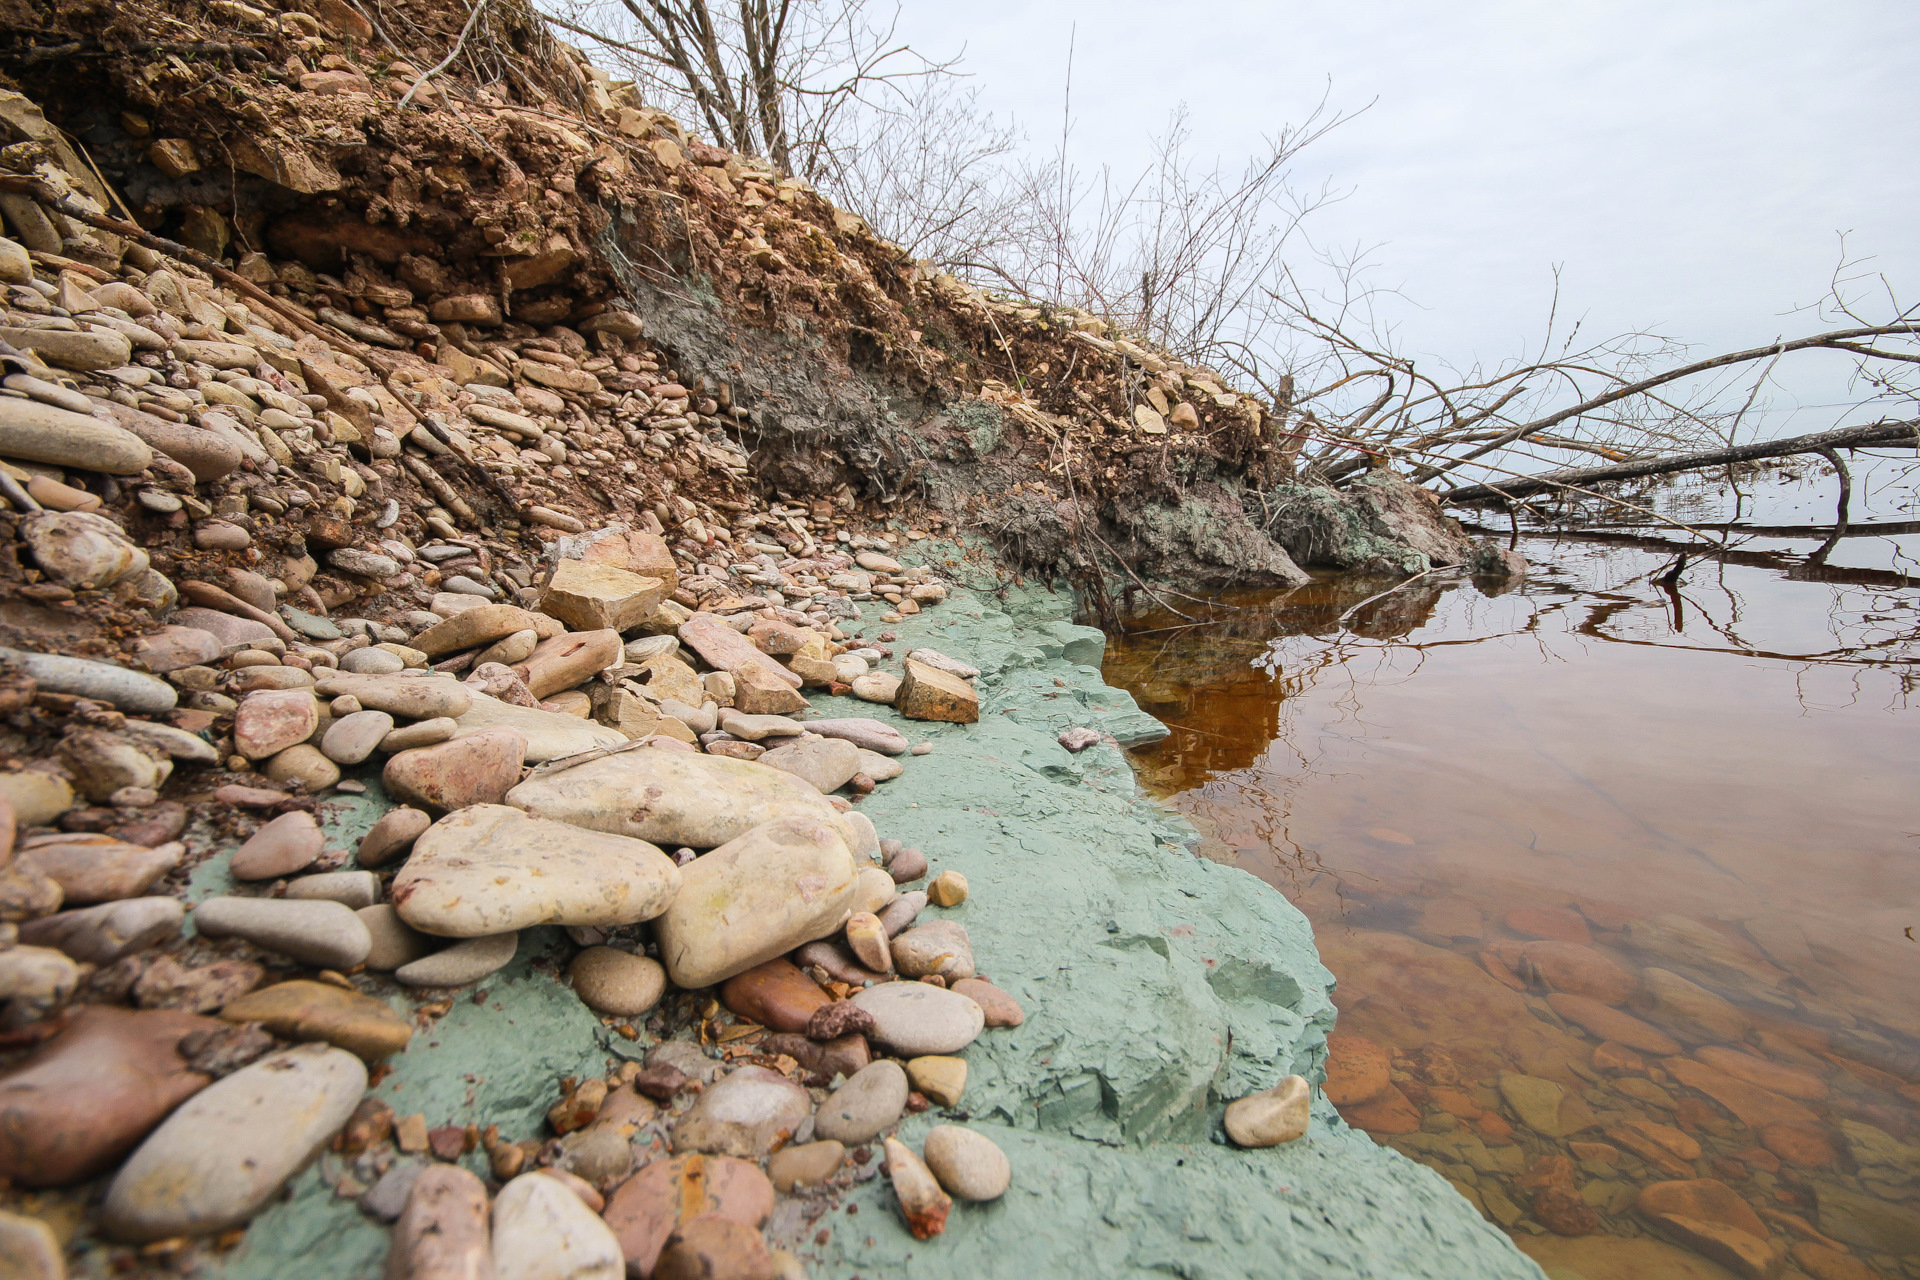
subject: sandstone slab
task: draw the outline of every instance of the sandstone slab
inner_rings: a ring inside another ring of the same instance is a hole
[[[541,592],[541,610],[579,632],[611,629],[619,633],[639,626],[671,591],[673,586],[659,578],[644,576],[610,564],[562,559]]]
[[[226,1005],[219,1014],[225,1021],[241,1023],[258,1022],[280,1039],[298,1041],[322,1041],[353,1053],[368,1063],[405,1049],[411,1034],[411,1022],[380,999],[325,983],[298,979],[255,990]]]
[[[642,839],[663,847],[713,848],[735,839],[747,831],[782,816],[836,818],[832,808],[814,788],[794,776],[753,763],[709,755],[641,750],[624,752],[519,784],[508,794],[507,802],[538,817]]]

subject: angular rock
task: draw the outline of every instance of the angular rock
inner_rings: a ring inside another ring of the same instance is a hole
[[[350,908],[332,902],[216,897],[201,903],[192,914],[197,931],[211,938],[240,937],[262,948],[317,967],[347,970],[365,961],[373,943],[367,929]]]
[[[298,979],[255,990],[222,1008],[220,1017],[230,1023],[258,1022],[281,1040],[323,1041],[352,1053],[369,1063],[405,1049],[411,1034],[411,1022],[380,999],[325,983]]]
[[[629,836],[664,847],[714,848],[776,818],[791,816],[833,821],[838,815],[814,788],[794,776],[754,764],[712,756],[641,750],[613,755],[519,784],[507,795],[507,802],[535,816]]]
[[[718,728],[735,737],[753,742],[760,742],[769,737],[797,737],[807,731],[807,726],[786,716],[770,715],[747,715],[730,708],[721,710],[718,716]]]
[[[910,1086],[908,1075],[898,1062],[881,1059],[861,1069],[822,1103],[815,1118],[815,1132],[817,1136],[856,1146],[869,1142],[894,1125],[905,1112]]]
[[[1761,1219],[1738,1193],[1715,1179],[1697,1179],[1653,1183],[1641,1188],[1634,1207],[1645,1218],[1692,1249],[1753,1280],[1762,1280],[1778,1269],[1781,1257]]]
[[[0,952],[0,1032],[16,1031],[40,1021],[71,998],[82,974],[74,961],[58,950],[27,945],[16,945]]]
[[[958,1104],[964,1093],[968,1072],[968,1063],[962,1058],[943,1055],[926,1055],[909,1060],[906,1064],[907,1074],[914,1090],[938,1106],[950,1108]]]
[[[0,1176],[22,1187],[68,1186],[108,1170],[176,1106],[206,1086],[210,1077],[192,1070],[174,1048],[184,1035],[218,1026],[210,1019],[174,1012],[138,1012],[94,1004],[76,1010],[67,1028],[0,1077]]]
[[[908,660],[894,703],[901,715],[909,719],[965,723],[976,723],[979,718],[978,694],[966,680],[920,662]]]
[[[383,782],[390,794],[406,804],[453,811],[476,805],[496,806],[517,783],[525,757],[526,739],[516,731],[505,728],[485,730],[430,747],[418,748],[390,757],[383,770]]]
[[[30,515],[20,523],[20,536],[32,552],[34,561],[49,578],[78,590],[103,588],[149,570],[149,559],[145,551],[136,546],[114,521],[93,512],[69,511]]]
[[[171,1009],[194,1013],[211,1013],[256,987],[264,976],[264,968],[248,961],[224,960],[191,968],[181,965],[172,955],[162,955],[148,964],[135,983],[133,989],[134,998],[142,1009]]]
[[[325,849],[325,838],[311,812],[296,810],[272,819],[252,835],[230,857],[230,870],[237,880],[273,879],[292,875],[313,863]]]
[[[677,634],[682,643],[696,652],[713,668],[739,675],[742,671],[753,670],[767,673],[775,681],[797,690],[801,678],[781,667],[717,615],[698,612],[679,627]]]
[[[885,1166],[895,1191],[896,1197],[909,1228],[916,1239],[927,1240],[942,1233],[951,1207],[951,1200],[927,1167],[904,1143],[890,1137],[885,1140]]]
[[[157,789],[172,772],[171,760],[146,750],[126,737],[99,729],[71,726],[56,751],[82,793],[99,804],[106,802],[121,788]]]
[[[541,592],[541,610],[579,632],[612,629],[625,632],[640,625],[674,589],[667,582],[603,563],[562,559]]]
[[[218,1233],[248,1220],[272,1198],[295,1172],[304,1167],[345,1123],[366,1089],[367,1073],[359,1058],[338,1049],[313,1045],[277,1052],[223,1079],[185,1102],[139,1146],[114,1178],[101,1211],[102,1225],[116,1238],[135,1242]]]
[[[498,1195],[492,1209],[492,1263],[495,1280],[624,1280],[626,1272],[621,1247],[611,1228],[559,1178],[541,1171],[515,1177]]]
[[[151,947],[177,936],[184,920],[184,908],[176,898],[162,896],[132,898],[64,912],[25,922],[20,928],[19,940],[29,945],[59,949],[74,960],[104,967],[131,953]]]
[[[675,1153],[694,1152],[758,1160],[788,1140],[812,1112],[812,1104],[805,1089],[777,1073],[758,1067],[739,1067],[702,1092],[693,1107],[677,1121],[672,1132]]]
[[[1311,1088],[1303,1077],[1291,1074],[1271,1089],[1236,1100],[1227,1106],[1224,1118],[1224,1128],[1235,1145],[1244,1148],[1266,1148],[1293,1141],[1305,1135],[1310,1119]]]
[[[964,904],[969,894],[969,884],[961,873],[949,870],[942,873],[931,882],[927,890],[930,903],[943,908],[950,908]]]
[[[781,678],[792,674],[784,669],[767,666],[747,666],[731,672],[713,673],[726,677],[732,682],[731,703],[745,713],[760,715],[783,715],[806,710],[810,704],[796,689]]]
[[[599,1013],[620,1017],[639,1017],[655,1007],[665,992],[666,972],[658,962],[648,957],[605,946],[584,948],[569,965],[568,976],[575,992],[588,1007]]]
[[[992,1201],[1004,1194],[1011,1182],[1010,1162],[1000,1147],[982,1133],[956,1125],[938,1125],[928,1131],[923,1144],[923,1156],[926,1164],[946,1192],[960,1199],[977,1202]]]
[[[854,864],[836,827],[813,817],[783,817],[754,828],[683,868],[680,893],[654,926],[662,960],[676,985],[690,989],[712,985],[838,929],[846,918],[854,887]]]
[[[662,851],[646,842],[545,821],[499,804],[476,804],[444,817],[415,842],[413,853],[392,884],[392,902],[409,926],[437,936],[486,937],[544,924],[612,927],[653,919],[672,903],[681,885],[682,872]]]
[[[977,1038],[986,1023],[982,1006],[955,992],[921,982],[888,982],[854,993],[850,1000],[873,1017],[876,1026],[871,1038],[905,1057],[956,1053]]]
[[[513,668],[536,698],[545,698],[583,682],[621,660],[623,648],[618,631],[604,629],[558,635],[542,641],[524,663]]]
[[[423,987],[460,987],[476,982],[509,964],[517,951],[517,932],[495,936],[469,939],[402,966],[394,971],[394,978],[405,985]]]
[[[831,997],[810,978],[784,957],[778,957],[732,977],[722,985],[719,995],[722,1004],[739,1017],[779,1032],[804,1032],[815,1012],[832,1002]]]

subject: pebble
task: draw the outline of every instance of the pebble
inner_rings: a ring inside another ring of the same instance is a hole
[[[707,1280],[721,1276],[743,1280],[777,1280],[781,1276],[760,1232],[720,1215],[703,1215],[684,1220],[670,1235],[654,1267],[653,1276],[660,1280]]]
[[[360,710],[339,716],[327,729],[320,744],[321,752],[337,764],[348,765],[359,764],[371,755],[394,729],[394,719],[390,714],[376,710]]]
[[[346,673],[377,676],[393,674],[405,669],[405,664],[401,658],[383,649],[368,647],[349,652],[340,659],[339,669]]]
[[[808,727],[788,717],[779,715],[748,715],[726,708],[719,711],[717,719],[719,729],[740,739],[757,743],[768,737],[794,737],[805,733]]]
[[[400,1280],[455,1280],[459,1277],[481,1278],[492,1272],[487,1189],[476,1175],[456,1165],[396,1162],[360,1200],[362,1209],[383,1220],[396,1220],[389,1246],[386,1274]]]
[[[729,979],[720,988],[719,997],[723,1005],[739,1017],[779,1032],[803,1032],[815,1012],[831,1002],[831,997],[815,982],[785,957],[777,957]]]
[[[344,971],[364,962],[372,945],[370,934],[351,909],[334,902],[216,897],[201,903],[192,914],[197,931],[210,938],[237,937],[301,963]]]
[[[294,980],[255,990],[226,1005],[219,1016],[234,1023],[258,1022],[279,1039],[297,1041],[324,1041],[370,1062],[405,1049],[411,1034],[411,1022],[382,1000],[328,983]]]
[[[650,1275],[667,1240],[681,1221],[717,1214],[756,1232],[770,1216],[775,1204],[774,1186],[755,1164],[739,1159],[693,1153],[652,1161],[612,1193],[604,1218],[615,1232],[633,1275]],[[770,1165],[792,1148],[785,1148],[770,1159]]]
[[[372,872],[363,870],[345,870],[308,875],[291,880],[285,887],[283,897],[292,900],[320,900],[338,902],[357,911],[378,902],[380,890],[379,878]]]
[[[805,726],[807,731],[821,736],[847,741],[864,750],[890,757],[905,754],[910,749],[908,740],[898,730],[883,722],[867,718],[840,718],[808,721]]]
[[[242,1224],[265,1206],[295,1172],[304,1167],[346,1122],[367,1086],[366,1066],[354,1055],[332,1047],[309,1045],[274,1053],[210,1086],[180,1106],[138,1148],[113,1178],[101,1211],[101,1223],[113,1237],[137,1243],[176,1236],[214,1234]]]
[[[356,857],[361,866],[372,868],[384,866],[408,850],[416,839],[432,825],[432,818],[422,810],[409,807],[399,807],[389,811],[376,821],[358,847]]]
[[[828,822],[809,817],[785,817],[762,824],[682,868],[680,893],[653,925],[661,958],[675,984],[687,990],[710,986],[836,930],[845,918],[854,890],[854,864],[839,833]],[[715,758],[632,751],[629,756],[655,755],[676,762]]]
[[[5,1260],[7,1280],[65,1280],[66,1270],[63,1249],[51,1226],[44,1221],[0,1211],[0,1258]]]
[[[1302,1076],[1289,1075],[1271,1089],[1236,1100],[1227,1106],[1224,1119],[1227,1135],[1236,1145],[1245,1148],[1262,1148],[1275,1146],[1296,1140],[1307,1132],[1310,1119],[1311,1088]]]
[[[135,741],[157,746],[174,759],[199,764],[216,764],[219,757],[212,744],[197,734],[150,721],[131,719],[126,721],[123,732]]]
[[[460,717],[471,708],[474,695],[467,687],[455,680],[439,677],[388,675],[356,675],[348,673],[328,675],[317,682],[316,691],[326,697],[349,695],[355,697],[363,708],[388,712],[396,716],[417,720]]]
[[[75,727],[70,729],[57,748],[57,755],[73,777],[78,790],[96,803],[108,802],[114,793],[125,787],[156,788],[171,774],[171,760],[155,760],[152,754],[122,736],[96,729]]]
[[[904,977],[915,978],[937,975],[950,982],[974,976],[974,967],[969,938],[965,927],[953,920],[936,920],[910,929],[893,938],[890,947],[894,966]]]
[[[888,938],[878,916],[870,912],[857,912],[848,919],[845,929],[847,943],[860,963],[869,969],[882,973],[893,972],[894,963],[888,944]]]
[[[513,1179],[501,1190],[493,1205],[491,1255],[493,1280],[624,1280],[626,1273],[623,1252],[613,1230],[562,1181],[543,1172],[532,1172]]]
[[[379,750],[388,754],[395,754],[402,751],[437,744],[452,739],[461,726],[452,717],[437,717],[394,728],[384,736],[378,745]]]
[[[581,951],[569,965],[568,976],[575,992],[588,1007],[599,1013],[620,1017],[639,1017],[656,1006],[665,992],[666,976],[664,968],[653,959],[608,946],[594,946]]]
[[[919,982],[894,982],[878,984],[853,994],[852,1002],[873,1016],[875,1023],[873,1038],[905,1057],[956,1053],[977,1038],[985,1024],[984,1011],[976,1002],[949,990]]]
[[[928,861],[924,853],[917,849],[908,848],[903,850],[888,862],[886,869],[896,884],[909,883],[926,875],[929,869]]]
[[[172,955],[163,955],[149,962],[133,986],[133,996],[142,1009],[173,1009],[196,1013],[213,1012],[257,987],[265,974],[262,967],[249,961],[223,960],[195,967],[182,966]]]
[[[1102,741],[1102,736],[1098,731],[1088,728],[1076,727],[1063,730],[1056,739],[1062,747],[1071,753],[1077,754]]]
[[[42,874],[59,885],[65,905],[78,906],[142,896],[158,880],[179,865],[186,846],[175,841],[149,848],[115,839],[104,834],[64,833],[27,838],[17,854],[17,866]]]
[[[0,1176],[23,1187],[65,1187],[111,1168],[177,1105],[204,1088],[208,1078],[189,1069],[174,1047],[185,1034],[219,1027],[213,1020],[178,1012],[135,1012],[102,1004],[77,1008],[68,1026],[0,1077]]]
[[[474,666],[478,667],[493,663],[510,666],[522,662],[531,655],[537,646],[539,637],[535,630],[529,628],[510,634],[482,650],[475,659]]]
[[[50,512],[26,517],[20,524],[18,536],[28,545],[34,561],[48,578],[77,590],[98,589],[144,574],[149,568],[149,558],[112,519],[90,512]],[[54,497],[42,487],[47,499]]]
[[[296,785],[307,794],[316,794],[332,786],[340,780],[340,768],[315,747],[306,743],[301,743],[283,750],[272,758],[261,771],[264,775],[273,780]]]
[[[948,870],[942,873],[931,882],[927,891],[930,902],[937,906],[945,908],[961,905],[968,899],[969,887],[966,878],[960,872]]]
[[[255,691],[243,700],[234,714],[233,736],[236,751],[251,760],[266,759],[312,736],[320,724],[319,706],[311,692],[305,690]]]
[[[483,604],[464,609],[416,634],[410,642],[412,647],[434,658],[493,643],[524,630],[537,630],[540,624],[534,615],[514,606],[502,604]]]
[[[927,1240],[943,1232],[952,1201],[929,1169],[903,1142],[889,1136],[884,1143],[886,1168],[910,1230],[916,1239]]]
[[[806,1090],[780,1074],[757,1066],[740,1066],[701,1092],[694,1105],[673,1126],[673,1144],[676,1152],[694,1151],[757,1160],[789,1141],[814,1109]]]
[[[897,697],[901,681],[900,677],[884,672],[871,672],[850,682],[851,691],[855,697],[865,701],[891,705]]]
[[[74,793],[68,781],[58,774],[27,769],[11,773],[0,773],[0,794],[12,807],[19,826],[46,826],[73,805]]]
[[[923,756],[931,754],[934,748],[932,743],[923,741],[915,744],[911,749],[910,754],[914,756]]]
[[[520,771],[526,759],[527,739],[511,729],[489,729],[433,746],[412,749],[390,757],[383,770],[383,781],[389,793],[405,804],[454,811],[472,805],[498,805],[519,781]]]
[[[906,1071],[913,1088],[939,1106],[951,1108],[957,1105],[964,1092],[968,1071],[968,1064],[963,1058],[941,1055],[928,1055],[910,1059],[906,1064]]]
[[[368,930],[372,942],[365,963],[368,969],[377,972],[391,972],[431,954],[440,941],[413,929],[404,922],[391,904],[377,904],[358,909],[355,913]]]
[[[843,1165],[846,1155],[845,1144],[832,1140],[820,1140],[784,1148],[770,1156],[767,1164],[767,1175],[778,1192],[789,1193],[799,1187],[815,1185],[826,1180]]]
[[[457,987],[469,985],[501,969],[512,960],[517,949],[517,934],[510,933],[492,937],[472,938],[407,964],[394,971],[395,979],[405,985],[421,987]]]
[[[821,1103],[815,1118],[815,1136],[855,1146],[868,1143],[899,1121],[906,1108],[910,1086],[908,1073],[897,1061],[882,1059],[862,1068]]]
[[[898,898],[900,894],[890,875],[882,868],[870,865],[861,867],[856,876],[854,899],[851,905],[854,913],[869,912],[877,915]]]
[[[861,568],[872,572],[894,574],[902,572],[902,567],[899,562],[890,557],[869,550],[859,552],[855,557],[855,561]]]
[[[537,763],[602,747],[618,746],[627,741],[622,731],[586,720],[584,711],[579,715],[536,707],[524,707],[482,694],[475,694],[471,709],[457,721],[456,734],[463,737],[485,729],[505,728],[521,733],[527,741],[526,761]]]
[[[860,752],[860,772],[876,782],[889,781],[904,774],[904,766],[899,759],[862,748]]]
[[[956,1125],[939,1125],[929,1130],[923,1144],[924,1162],[947,1193],[964,1200],[982,1202],[997,1199],[1006,1192],[1011,1182],[1011,1164],[999,1146],[979,1132]]]
[[[957,980],[949,988],[980,1005],[984,1013],[986,1026],[1016,1027],[1025,1023],[1024,1011],[1016,999],[1008,993],[991,983],[977,977]]]
[[[847,741],[829,738],[805,738],[768,751],[758,763],[801,777],[822,794],[828,794],[845,785],[860,770],[859,749]]]
[[[16,945],[0,952],[0,1032],[18,1030],[39,1021],[65,1003],[72,995],[81,977],[81,970],[69,957],[57,950],[27,945]]]
[[[106,663],[60,655],[36,653],[0,647],[0,661],[16,664],[43,691],[72,695],[109,703],[122,712],[144,715],[157,715],[173,709],[177,704],[177,693],[173,686],[155,677]],[[0,399],[0,404],[14,403]]]
[[[415,842],[412,854],[393,882],[391,896],[404,921],[423,932],[450,937],[486,937],[544,924],[575,926],[620,926],[653,919],[672,903],[683,879],[680,869],[658,848],[643,841],[530,817],[516,809],[493,803],[474,803],[440,820]],[[452,748],[485,743],[484,735],[454,741]]]
[[[77,961],[103,967],[133,953],[177,937],[184,919],[184,907],[176,898],[160,896],[132,898],[64,912],[25,922],[19,928],[19,940],[32,946],[56,948]]]
[[[928,895],[922,890],[901,894],[880,913],[882,925],[890,938],[896,936],[913,924],[928,902]]]
[[[272,819],[252,835],[230,857],[230,871],[239,881],[273,879],[294,874],[314,862],[324,850],[325,838],[311,812],[295,810]]]

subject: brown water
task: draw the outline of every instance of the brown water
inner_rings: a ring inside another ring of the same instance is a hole
[[[1134,757],[1141,779],[1203,832],[1198,854],[1241,866],[1284,891],[1312,920],[1340,1010],[1328,1091],[1351,1122],[1439,1171],[1556,1275],[1594,1280],[1741,1275],[1920,1277],[1920,940],[1920,769],[1920,592],[1900,586],[1901,546],[1850,543],[1840,569],[1808,567],[1785,535],[1688,568],[1675,593],[1650,580],[1671,558],[1638,530],[1592,538],[1523,537],[1535,573],[1521,590],[1489,597],[1465,579],[1420,582],[1337,619],[1384,584],[1317,584],[1286,595],[1230,597],[1231,611],[1170,600],[1206,627],[1157,608],[1110,645],[1106,674],[1170,726],[1172,737]]]

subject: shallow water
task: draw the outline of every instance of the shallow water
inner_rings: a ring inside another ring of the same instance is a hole
[[[1654,581],[1685,534],[1641,517],[1563,535],[1522,530],[1518,547],[1535,568],[1520,589],[1491,595],[1464,578],[1436,576],[1352,609],[1387,584],[1321,582],[1291,593],[1226,597],[1232,611],[1169,599],[1205,627],[1156,606],[1110,645],[1106,673],[1174,731],[1134,757],[1142,782],[1188,816],[1203,834],[1197,854],[1243,866],[1284,891],[1312,920],[1341,1011],[1328,1090],[1350,1121],[1440,1171],[1553,1272],[1589,1279],[1725,1275],[1920,1276],[1920,940],[1920,799],[1914,759],[1920,721],[1920,580],[1909,586],[1913,489],[1902,466],[1857,463],[1854,520],[1878,524],[1808,564],[1819,540],[1797,532],[1832,517],[1834,479],[1816,470],[1774,477],[1733,499],[1718,485],[1680,485],[1648,495],[1660,511],[1689,523],[1744,523],[1725,556],[1692,560],[1671,592]]]

